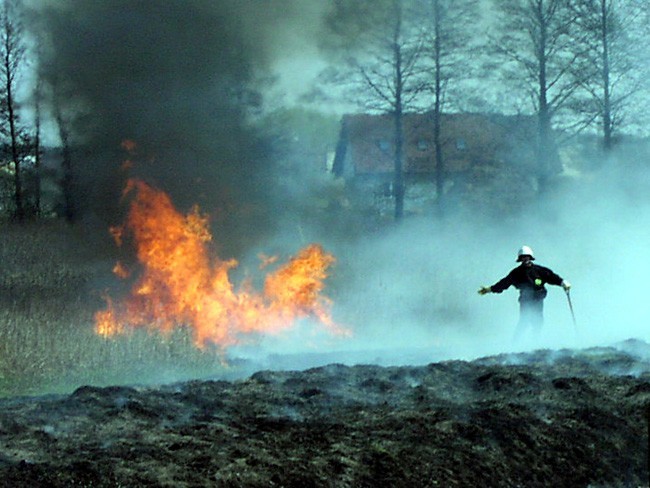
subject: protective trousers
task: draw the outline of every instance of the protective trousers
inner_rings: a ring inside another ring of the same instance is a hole
[[[515,339],[520,338],[523,333],[527,330],[532,330],[535,335],[539,335],[543,325],[543,299],[520,299],[520,315],[515,334]]]

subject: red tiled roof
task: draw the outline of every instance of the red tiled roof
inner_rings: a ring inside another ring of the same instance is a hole
[[[474,165],[498,161],[517,149],[519,159],[525,154],[524,159],[532,158],[533,146],[530,142],[534,136],[535,118],[528,116],[514,116],[471,114],[443,114],[441,121],[441,141],[446,172],[461,172],[467,170]],[[394,118],[389,115],[356,114],[344,116],[343,129],[346,140],[346,163],[354,166],[354,174],[389,173],[394,169]],[[404,114],[403,119],[404,149],[403,169],[405,173],[429,173],[435,171],[436,161],[433,139],[433,119],[430,113],[423,114]]]

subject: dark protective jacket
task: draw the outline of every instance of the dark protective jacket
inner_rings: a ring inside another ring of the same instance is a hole
[[[561,285],[563,281],[561,277],[548,268],[534,264],[527,265],[523,264],[515,268],[505,277],[490,287],[493,293],[500,293],[511,286],[516,287],[520,292],[519,301],[542,300],[547,296],[547,289],[543,286],[547,283],[553,285]]]

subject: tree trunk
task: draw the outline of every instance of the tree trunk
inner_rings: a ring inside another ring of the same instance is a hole
[[[548,112],[548,108],[539,111],[538,118],[538,145],[537,149],[538,181],[538,189],[541,194],[548,190],[550,175],[550,160],[549,156],[552,152],[552,147],[553,143],[551,131],[550,116]]]
[[[404,87],[401,44],[400,43],[400,37],[402,28],[401,3],[399,0],[395,5],[396,21],[393,36],[393,51],[395,71],[395,92],[394,115],[395,130],[394,175],[395,221],[399,221],[403,218],[404,208],[404,196],[405,192],[404,188],[403,171],[403,147],[404,143],[403,130],[403,104],[402,97]]]
[[[65,122],[58,103],[55,103],[55,116],[57,123],[62,146],[62,164],[63,174],[61,182],[61,186],[64,202],[64,216],[67,222],[72,223],[76,220],[76,210],[74,188],[74,181],[71,154],[69,140],[69,136]]]
[[[441,99],[442,95],[441,74],[441,44],[440,39],[441,35],[440,28],[440,5],[437,0],[434,5],[434,33],[435,37],[434,42],[434,60],[435,68],[434,93],[433,138],[436,164],[435,169],[436,205],[436,210],[439,218],[443,216],[444,200],[444,183],[445,163],[443,157],[441,137]]]
[[[435,172],[436,200],[436,209],[438,217],[443,217],[444,213],[444,173],[445,165],[441,139],[441,113],[437,108],[433,115],[434,119],[433,123],[434,131],[433,135],[434,139],[435,163],[436,161]]]
[[[602,115],[603,133],[603,150],[607,156],[612,150],[612,113],[610,87],[609,45],[608,38],[608,21],[607,4],[606,0],[601,0],[601,34],[602,56],[602,72],[603,94],[603,111]]]
[[[36,216],[40,217],[42,215],[41,200],[41,174],[42,170],[41,137],[41,96],[40,83],[38,83],[35,92],[35,135],[33,151],[34,149],[35,182],[35,188],[34,203]]]
[[[539,192],[542,193],[548,189],[548,184],[550,167],[548,154],[549,156],[551,145],[551,116],[548,101],[547,68],[546,64],[547,60],[546,53],[546,27],[542,20],[543,16],[540,13],[540,42],[538,48],[537,56],[539,65],[538,78],[539,93],[538,106],[538,129],[537,152],[537,163],[538,169],[537,173],[538,187]]]
[[[403,176],[403,115],[400,111],[396,111],[394,116],[395,128],[394,177],[395,219],[397,222],[403,218],[404,208],[404,193],[405,195]]]
[[[42,215],[41,188],[42,159],[40,137],[40,122],[37,122],[36,131],[36,135],[34,143],[34,166],[35,176],[34,193],[35,191],[34,199],[34,203],[36,216],[40,217]]]
[[[15,218],[19,221],[23,221],[25,217],[24,201],[23,200],[21,156],[18,149],[18,139],[14,109],[12,86],[10,77],[7,77],[6,92],[7,90],[7,101],[8,119],[10,131],[10,136],[11,156],[14,163],[14,190]]]

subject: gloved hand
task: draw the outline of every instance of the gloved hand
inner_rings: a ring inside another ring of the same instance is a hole
[[[480,295],[484,295],[492,292],[491,287],[487,286],[489,287],[482,286],[478,291],[478,292]]]
[[[563,280],[561,284],[561,285],[565,291],[569,291],[571,287],[571,285],[568,281],[564,280]]]

